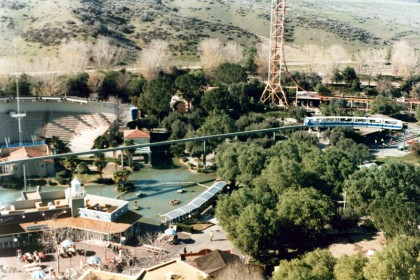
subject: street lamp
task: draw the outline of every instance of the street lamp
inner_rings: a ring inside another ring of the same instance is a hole
[[[17,245],[18,239],[15,237],[13,240],[15,246],[16,256],[18,257],[17,249]]]

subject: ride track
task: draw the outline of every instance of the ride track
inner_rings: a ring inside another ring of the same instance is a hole
[[[401,122],[391,119],[369,118],[359,118],[340,116],[336,116],[334,117],[321,117],[305,118],[305,124],[301,125],[287,126],[272,128],[256,130],[211,135],[189,138],[141,144],[101,149],[97,149],[81,152],[60,154],[16,160],[0,162],[0,166],[12,164],[51,159],[56,159],[74,156],[91,155],[91,154],[136,149],[147,147],[154,147],[168,145],[191,142],[203,142],[205,146],[207,140],[222,138],[227,138],[245,135],[263,133],[272,133],[275,135],[276,132],[286,130],[295,130],[313,127],[341,126],[352,127],[358,126],[365,127],[370,127],[386,129],[402,129],[404,128]],[[327,119],[326,118],[339,120],[338,121],[329,123],[328,125],[313,125],[313,122],[309,122],[309,120],[318,119]],[[397,122],[398,124],[392,127],[385,125],[385,122]],[[344,121],[344,119],[354,119],[354,122]],[[357,121],[355,119],[362,119],[366,120],[365,122]],[[370,123],[370,119],[375,122]]]

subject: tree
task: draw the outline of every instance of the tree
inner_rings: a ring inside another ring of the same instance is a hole
[[[117,65],[123,61],[126,55],[125,48],[116,46],[109,38],[104,37],[100,37],[95,43],[91,51],[92,59],[96,65],[97,69],[109,69],[115,65]]]
[[[304,56],[309,68],[309,72],[312,73],[315,69],[315,67],[319,65],[322,61],[323,53],[322,49],[317,45],[316,45],[308,44],[310,45],[305,45],[302,50],[303,56]]]
[[[83,161],[81,162],[77,165],[77,172],[80,174],[86,174],[90,172],[90,170],[86,162]]]
[[[348,115],[347,110],[348,104],[347,100],[343,99],[333,99],[327,104],[322,104],[320,105],[320,109],[323,115],[328,116],[344,116]]]
[[[200,59],[201,65],[204,70],[207,74],[211,74],[217,67],[225,61],[223,54],[223,46],[219,39],[207,38],[199,42]]]
[[[89,74],[89,78],[87,84],[91,93],[96,96],[93,97],[98,98],[99,96],[99,92],[102,86],[105,76],[102,72],[95,72],[97,73],[93,73]]]
[[[169,43],[162,40],[153,40],[138,54],[137,64],[139,68],[140,73],[145,79],[150,81],[157,77],[157,76],[167,65],[170,56]]]
[[[86,73],[81,73],[73,76],[68,79],[68,94],[71,96],[76,96],[86,98],[90,96],[90,90],[88,85],[89,75]]]
[[[70,171],[72,175],[75,174],[77,166],[79,163],[80,162],[77,156],[69,156],[71,157],[66,157],[61,160],[62,165],[68,170]]]
[[[334,279],[333,269],[336,261],[329,251],[317,249],[304,255],[298,259],[294,259],[290,261],[285,260],[281,261],[278,269],[273,275],[273,280],[301,280],[309,279],[316,280],[327,280]]]
[[[70,148],[68,147],[66,143],[64,143],[58,136],[54,136],[51,138],[47,138],[46,141],[45,141],[48,146],[53,152],[55,154],[59,154],[71,152]]]
[[[186,137],[202,136],[209,135],[222,134],[232,132],[234,129],[234,123],[232,119],[227,114],[220,112],[212,111],[203,124],[197,131],[195,135],[190,133]],[[194,154],[199,155],[203,153],[201,149],[202,143],[192,142],[186,143],[186,147],[190,152],[195,151]],[[209,152],[215,149],[219,143],[223,142],[223,139],[215,139],[213,140],[206,140],[207,147],[207,151]]]
[[[124,189],[124,185],[125,185],[131,172],[129,170],[125,169],[123,170],[119,170],[114,172],[113,177],[115,183],[118,184],[118,189]]]
[[[419,238],[399,236],[392,241],[389,245],[385,247],[383,251],[375,253],[371,261],[367,263],[364,269],[363,269],[365,277],[369,280],[390,279],[419,279],[420,275],[420,242]]]
[[[347,193],[348,201],[349,205],[363,215],[370,215],[375,226],[380,230],[384,231],[386,237],[391,237],[401,234],[409,236],[418,236],[418,229],[417,227],[420,223],[420,198],[418,192],[418,186],[420,186],[420,168],[411,164],[402,162],[389,162],[382,165],[381,168],[372,167],[359,170],[352,175],[346,180],[344,189]]]
[[[188,103],[188,110],[191,110],[191,106],[194,100],[201,100],[201,95],[203,94],[206,83],[207,82],[203,73],[204,72],[200,72],[188,73],[177,77],[175,81],[176,87],[180,90],[182,98],[184,98]]]
[[[229,92],[224,88],[216,88],[210,90],[205,93],[201,99],[201,106],[205,111],[210,113],[211,112],[215,110],[220,111],[227,111],[230,109],[231,101],[229,94]]]
[[[371,103],[371,113],[374,114],[381,114],[391,116],[399,114],[401,110],[404,110],[404,105],[396,103],[388,98],[381,96],[377,96]]]
[[[82,41],[77,41],[72,39],[60,45],[59,51],[59,55],[62,69],[67,71],[74,72],[78,72],[85,71],[89,62],[90,55],[91,45],[86,43]]]
[[[144,89],[144,93],[141,96],[139,100],[139,108],[143,110],[149,114],[157,116],[161,121],[171,110],[170,105],[170,101],[172,96],[174,92],[173,83],[169,78],[165,77],[157,77],[157,78],[149,82]]]
[[[233,41],[230,41],[224,46],[223,51],[224,60],[229,63],[238,64],[242,61],[244,57],[243,54],[243,48],[237,43]]]
[[[267,39],[267,43],[259,44],[257,48],[257,61],[256,61],[258,68],[258,73],[262,79],[267,79],[268,75],[267,77],[269,67],[270,49],[270,44]]]
[[[355,254],[351,256],[344,255],[339,258],[336,263],[334,267],[334,273],[335,279],[346,280],[365,280],[363,272],[363,267],[368,263],[368,259],[364,255],[360,254]]]
[[[347,87],[352,87],[353,89],[358,89],[359,87],[359,79],[353,67],[347,66],[342,72],[343,79],[344,81],[347,85]],[[355,85],[357,85],[357,88],[355,88],[354,84]]]
[[[256,63],[257,55],[257,48],[253,47],[249,48],[248,47],[245,51],[244,60],[244,68],[249,72],[252,74],[254,74],[257,72],[258,66]]]
[[[420,121],[420,106],[417,106],[417,108],[415,113],[415,117],[419,123]]]
[[[63,228],[49,227],[48,229],[40,231],[37,239],[38,245],[42,248],[44,252],[55,252],[57,263],[56,270],[58,274],[60,271],[60,257],[59,255],[61,244],[64,240],[68,239],[72,239],[76,234],[75,230],[68,228]]]
[[[419,59],[416,55],[414,47],[410,46],[407,41],[399,41],[394,44],[392,50],[392,56],[391,61],[394,71],[395,75],[400,75],[406,78],[407,77],[414,74],[415,69],[418,65]]]
[[[96,138],[95,137],[94,143],[92,149],[101,149],[108,148],[109,146],[109,142],[106,136],[101,135]]]
[[[102,172],[105,167],[106,167],[107,163],[104,153],[98,152],[99,153],[95,153],[95,158],[93,163],[96,167],[99,172],[100,176],[101,179],[102,177]]]
[[[216,208],[216,215],[224,229],[228,232],[230,238],[239,249],[260,261],[264,261],[265,257],[270,256],[269,251],[276,250],[284,251],[291,248],[298,249],[306,248],[309,242],[314,240],[324,229],[324,225],[329,222],[334,212],[331,201],[314,189],[310,188],[296,189],[291,188],[284,191],[278,196],[271,187],[258,187],[256,188],[242,188],[229,195],[222,196]]]
[[[218,82],[224,85],[229,85],[241,82],[247,82],[248,77],[246,72],[244,68],[238,64],[228,63],[224,63],[217,67],[215,71],[215,77]]]
[[[133,155],[134,154],[136,150],[134,149],[125,149],[124,152],[124,154],[126,154],[128,158],[129,163],[129,167],[133,166],[132,165]],[[124,146],[130,146],[134,145],[134,141],[131,139],[124,141]]]

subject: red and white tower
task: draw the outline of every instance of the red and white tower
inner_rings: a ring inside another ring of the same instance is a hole
[[[286,0],[272,0],[271,15],[270,40],[270,51],[269,62],[268,79],[266,87],[259,100],[264,103],[268,101],[272,103],[287,106],[288,104],[287,96],[282,85],[282,69],[285,64],[284,46],[285,36],[286,4]]]

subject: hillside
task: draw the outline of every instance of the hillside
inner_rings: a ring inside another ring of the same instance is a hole
[[[0,4],[0,56],[12,56],[11,46],[13,39],[18,37],[18,55],[28,59],[40,55],[56,55],[57,45],[70,38],[81,40],[94,41],[97,36],[107,36],[132,50],[133,55],[152,39],[168,40],[177,63],[197,60],[197,45],[205,37],[217,37],[224,41],[233,40],[245,46],[254,46],[269,36],[269,26],[271,0],[94,0],[2,0]],[[373,46],[391,45],[396,40],[407,40],[418,47],[420,46],[420,1],[400,0],[288,0],[288,45],[298,48],[310,43],[325,47],[334,44],[340,44],[350,51]]]

